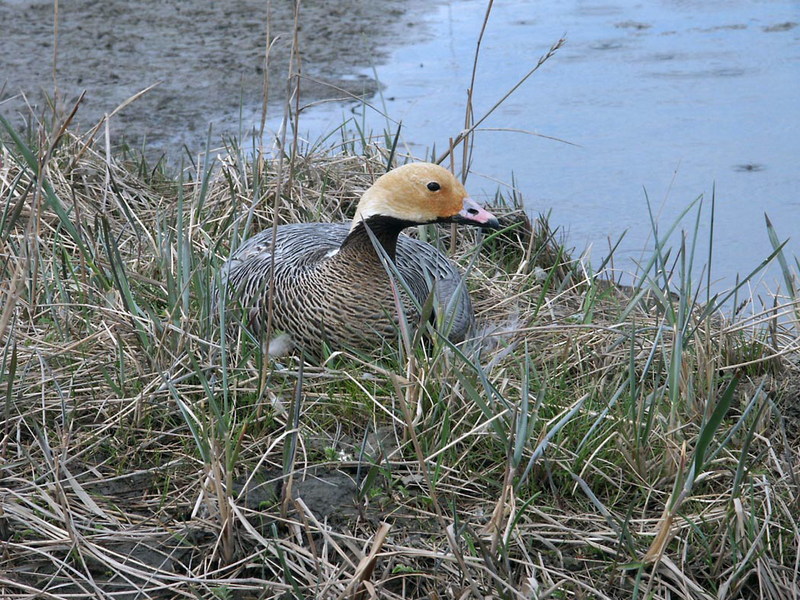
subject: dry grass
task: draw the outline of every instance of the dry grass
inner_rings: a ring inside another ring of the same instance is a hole
[[[336,353],[323,365],[269,362],[251,339],[227,347],[209,307],[215,269],[244,236],[279,222],[347,219],[360,192],[384,169],[387,153],[374,147],[347,154],[294,155],[279,185],[274,161],[249,159],[235,146],[172,177],[143,163],[110,159],[68,132],[29,143],[6,134],[0,157],[0,341],[0,391],[5,399],[0,444],[0,595],[5,598],[374,598],[796,598],[800,577],[798,375],[797,299],[790,298],[756,318],[733,322],[693,301],[678,273],[664,284],[654,275],[639,290],[621,290],[568,259],[544,221],[520,224],[483,242],[469,279],[488,336],[480,356],[450,348],[443,342],[406,347],[400,341],[378,359]],[[478,233],[459,234],[454,258],[466,267],[472,260]]]

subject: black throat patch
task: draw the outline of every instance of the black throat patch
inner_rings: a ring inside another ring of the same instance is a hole
[[[374,252],[374,246],[367,230],[368,228],[393,262],[396,256],[397,237],[404,228],[421,224],[415,222],[382,215],[374,215],[358,224],[349,234],[340,247],[342,251],[355,247],[368,248]]]

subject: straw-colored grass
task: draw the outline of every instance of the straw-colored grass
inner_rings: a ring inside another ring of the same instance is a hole
[[[694,300],[685,246],[668,255],[660,243],[638,289],[621,289],[568,256],[543,218],[532,225],[507,206],[509,228],[498,236],[459,231],[453,259],[466,268],[485,336],[479,347],[452,348],[445,342],[400,335],[379,358],[336,352],[323,365],[271,360],[242,331],[232,345],[210,309],[215,271],[227,255],[245,236],[277,222],[347,220],[359,195],[386,167],[388,152],[370,146],[358,152],[298,154],[278,164],[232,146],[218,156],[209,154],[174,177],[145,163],[110,158],[71,133],[54,132],[36,142],[15,138],[7,127],[0,155],[0,392],[4,399],[0,437],[0,594],[4,598],[745,598],[796,599],[800,583],[798,376],[797,298],[787,298],[756,316],[732,320]],[[444,229],[438,242],[450,247]]]

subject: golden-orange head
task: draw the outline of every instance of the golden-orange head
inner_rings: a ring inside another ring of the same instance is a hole
[[[395,169],[381,176],[363,195],[358,205],[352,227],[374,216],[384,216],[410,223],[422,224],[436,222],[461,222],[486,227],[498,227],[497,219],[471,199],[464,187],[447,169],[433,163],[411,163]]]

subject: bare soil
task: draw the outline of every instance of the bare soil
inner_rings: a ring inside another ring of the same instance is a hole
[[[26,105],[36,106],[35,114],[50,115],[49,104],[68,111],[84,89],[87,93],[76,118],[82,129],[91,126],[138,92],[156,83],[157,87],[119,112],[111,121],[111,138],[176,150],[184,143],[194,150],[204,142],[210,122],[215,135],[239,132],[240,113],[253,114],[263,102],[266,78],[272,114],[276,114],[286,95],[286,79],[294,25],[293,2],[253,0],[168,0],[164,2],[136,2],[79,0],[57,3],[57,29],[55,25],[56,4],[50,0],[0,0],[0,54],[3,58],[0,74],[0,115],[23,127],[31,115]],[[429,4],[422,0],[338,1],[307,0],[301,3],[299,39],[303,78],[301,89],[303,102],[374,94],[379,84],[363,72],[387,57],[388,48],[419,39],[425,33],[417,16]],[[264,74],[268,22],[271,44],[268,78]]]

